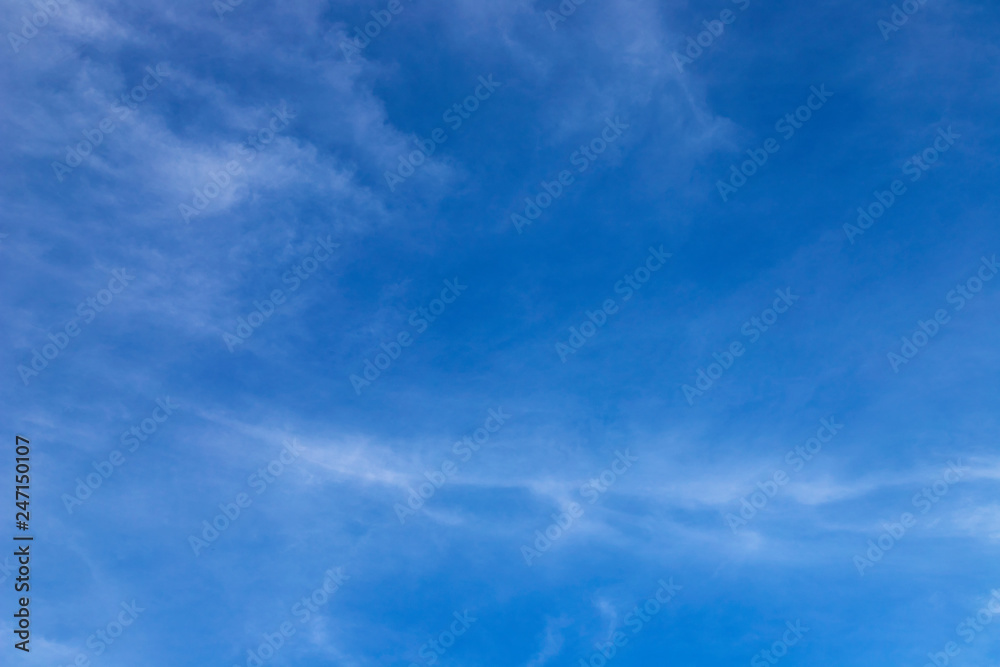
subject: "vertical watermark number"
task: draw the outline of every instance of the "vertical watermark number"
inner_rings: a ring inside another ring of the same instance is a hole
[[[30,591],[30,556],[29,549],[32,536],[26,534],[29,529],[30,515],[29,507],[30,499],[30,442],[18,434],[16,438],[15,479],[15,527],[24,534],[14,534],[15,549],[14,554],[18,560],[18,575],[15,579],[14,592],[26,594],[17,599],[17,610],[13,616],[18,622],[13,632],[20,641],[14,644],[15,648],[30,653],[29,645],[30,639],[30,616],[29,607],[30,599],[27,595]],[[29,542],[24,544],[18,542]]]

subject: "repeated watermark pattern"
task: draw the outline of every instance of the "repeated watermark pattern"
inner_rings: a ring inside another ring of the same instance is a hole
[[[110,452],[106,459],[92,463],[94,472],[89,473],[83,478],[77,477],[73,494],[64,493],[61,498],[68,514],[72,514],[75,508],[82,506],[115,472],[119,468],[126,462],[126,457],[121,450],[115,449]],[[162,399],[158,399],[149,416],[121,434],[120,441],[128,453],[134,453],[158,431],[161,425],[167,422],[179,405],[173,403],[169,396]]]
[[[251,338],[256,331],[274,315],[278,307],[286,303],[290,295],[294,293],[317,272],[319,268],[333,258],[334,252],[340,245],[333,242],[331,235],[324,238],[318,236],[316,247],[311,254],[282,274],[282,282],[287,288],[287,295],[284,288],[274,288],[263,300],[253,300],[253,310],[245,317],[238,317],[234,332],[224,332],[222,338],[230,352],[235,352],[237,348]]]
[[[520,550],[523,559],[528,566],[532,566],[534,561],[550,550],[554,544],[569,532],[585,514],[585,508],[577,502],[572,501],[565,504],[562,510],[551,515],[552,523],[545,528],[534,531],[534,541],[521,545]],[[599,475],[582,486],[579,491],[580,495],[592,505],[618,481],[639,459],[631,454],[628,448],[624,452],[616,451],[616,456],[607,469],[603,470]]]
[[[554,31],[558,28],[560,24],[565,22],[576,13],[578,7],[584,4],[588,0],[562,0],[558,5],[555,10],[552,9],[546,10],[544,15],[549,24],[551,29]]]
[[[579,667],[603,667],[611,662],[630,641],[651,623],[654,618],[672,601],[683,587],[674,583],[672,576],[667,580],[661,579],[657,582],[659,586],[650,598],[641,603],[636,605],[626,613],[623,620],[625,627],[631,631],[631,636],[620,630],[614,631],[606,642],[595,642],[595,651],[587,658],[581,658],[578,663]]]
[[[779,640],[774,641],[768,649],[763,649],[752,657],[750,663],[751,667],[763,667],[776,664],[788,655],[790,648],[798,644],[810,629],[802,626],[800,619],[794,622],[786,621],[786,629]]]
[[[95,658],[99,658],[108,652],[110,648],[140,616],[146,610],[134,600],[120,602],[120,610],[114,613],[112,619],[106,624],[89,635],[85,643],[86,647],[90,652],[81,651],[75,657],[72,663],[64,667],[88,667],[94,662],[90,654]]]
[[[577,326],[568,327],[569,335],[566,341],[558,341],[555,345],[555,352],[564,364],[570,355],[574,355],[608,323],[609,318],[620,312],[620,307],[614,298],[606,298],[598,309],[585,311],[585,319]],[[628,301],[651,279],[652,275],[661,269],[673,255],[664,251],[664,246],[660,245],[658,249],[654,247],[649,247],[649,255],[646,260],[615,283],[613,287],[615,293],[620,295],[623,303]]]
[[[447,482],[461,471],[460,465],[450,458],[446,458],[436,467],[423,473],[424,480],[414,488],[407,485],[408,494],[405,503],[397,503],[392,507],[400,524],[404,524],[408,518],[416,515],[424,506]],[[512,416],[505,413],[502,407],[488,410],[483,425],[453,444],[452,452],[461,463],[468,463],[489,441],[494,434],[498,433]]]
[[[738,166],[734,162],[730,167],[730,172],[725,181],[721,179],[717,180],[716,187],[723,202],[728,202],[731,196],[735,195],[768,161],[772,155],[780,151],[782,145],[777,139],[770,137],[764,141],[761,147],[748,149],[746,153],[749,159],[745,160]],[[822,109],[834,93],[827,90],[825,84],[818,87],[814,86],[810,88],[811,93],[807,98],[805,103],[776,121],[774,128],[780,134],[783,140],[787,142],[813,118],[814,113]]]
[[[23,364],[18,365],[17,369],[24,386],[28,386],[31,380],[41,373],[67,349],[72,339],[80,335],[83,330],[79,321],[84,325],[90,325],[135,279],[135,275],[130,275],[130,270],[125,268],[112,271],[106,288],[99,290],[95,295],[80,302],[75,309],[78,317],[72,318],[63,326],[63,330],[48,334],[48,342],[42,344],[40,350],[33,348],[31,358]]]
[[[689,406],[693,406],[696,397],[700,397],[713,388],[715,384],[747,351],[747,346],[755,343],[778,322],[780,316],[788,312],[801,297],[792,293],[790,288],[776,290],[777,297],[772,303],[771,307],[763,310],[759,317],[755,316],[744,322],[740,330],[741,334],[749,338],[746,346],[741,340],[733,341],[721,352],[713,353],[713,361],[703,368],[698,368],[694,384],[684,384],[681,389]]]
[[[237,148],[238,159],[234,158],[226,162],[224,166],[211,171],[201,186],[195,188],[190,203],[182,202],[178,205],[180,215],[184,222],[188,223],[207,209],[210,203],[228,191],[234,183],[234,178],[245,173],[244,165],[253,162],[261,152],[274,142],[279,132],[285,130],[297,115],[296,111],[289,108],[283,103],[281,108],[272,110],[272,114],[267,123],[248,136]]]
[[[957,626],[955,632],[962,639],[966,645],[971,645],[981,633],[985,632],[996,616],[1000,615],[1000,590],[992,589],[991,595],[983,606],[974,614],[961,621]],[[928,661],[924,667],[945,667],[951,663],[953,659],[961,654],[962,647],[956,641],[947,641],[940,651],[927,653]]]
[[[737,514],[727,513],[724,518],[727,524],[734,533],[745,526],[756,517],[791,479],[791,474],[783,468],[777,470],[762,482],[756,482],[756,490],[740,499],[740,507]],[[820,419],[821,424],[815,435],[786,453],[784,459],[792,468],[792,472],[799,472],[821,452],[824,444],[829,443],[845,426],[836,422],[834,417]]]
[[[415,150],[399,155],[397,159],[398,164],[393,171],[386,170],[383,176],[391,192],[395,192],[396,187],[415,174],[436,151],[438,146],[448,141],[448,134],[443,128],[436,128],[430,132],[430,141],[418,136],[414,137]],[[452,131],[456,131],[480,108],[482,103],[489,100],[502,83],[494,81],[492,75],[478,77],[478,84],[472,93],[459,102],[448,107],[442,114],[442,120],[447,123]]]
[[[347,35],[347,39],[339,41],[339,46],[346,60],[350,60],[360,55],[383,30],[394,20],[394,16],[401,14],[407,6],[402,0],[389,0],[384,9],[370,10],[372,20],[367,22],[362,26],[357,26]]]
[[[72,4],[72,0],[41,0],[35,3],[36,11],[27,13],[21,16],[16,32],[10,30],[7,34],[7,39],[14,53],[17,54],[46,27],[50,25],[57,16],[62,16],[63,6],[68,6]]]
[[[309,594],[304,596],[290,608],[289,615],[302,625],[306,624],[328,604],[332,598],[351,577],[343,572],[343,567],[331,567],[325,572],[322,584]],[[243,667],[260,667],[275,657],[295,634],[297,630],[291,620],[285,620],[278,624],[273,632],[265,632],[261,637],[261,642],[254,648],[247,649]],[[242,667],[236,663],[233,667]]]
[[[423,664],[429,666],[437,664],[442,658],[471,627],[478,619],[467,610],[452,612],[453,620],[448,625],[446,629],[440,632],[437,636],[430,639],[419,648],[417,653]],[[411,663],[409,667],[421,667],[416,663]]]
[[[888,19],[880,18],[876,23],[885,41],[888,41],[892,35],[900,30],[903,26],[907,24],[911,16],[916,15],[927,2],[927,0],[903,0],[902,2],[891,6],[891,13]]]
[[[854,555],[853,562],[860,576],[865,576],[866,570],[871,569],[882,560],[886,553],[893,549],[917,523],[919,517],[910,512],[902,512],[898,521],[882,522],[883,531],[877,538],[868,540],[867,549],[861,554]],[[914,495],[911,500],[912,506],[920,511],[920,515],[925,515],[935,508],[942,498],[947,495],[952,486],[965,478],[969,469],[958,462],[949,462],[948,467],[943,470],[940,478]]]
[[[684,65],[691,65],[710,49],[724,33],[726,26],[734,24],[740,15],[730,9],[723,9],[719,14],[718,19],[706,20],[702,21],[703,30],[694,36],[687,36],[686,45],[682,52],[673,51],[672,58],[679,72],[684,73]],[[738,5],[740,12],[745,11],[751,4],[750,0],[731,0]]]
[[[212,6],[221,22],[227,14],[233,12],[239,6],[243,4],[244,0],[213,0]]]
[[[51,165],[56,179],[61,183],[77,167],[84,163],[104,141],[107,136],[112,134],[117,128],[116,118],[119,122],[129,119],[141,103],[149,99],[149,94],[161,85],[164,78],[170,76],[167,63],[159,63],[154,67],[146,67],[141,82],[120,96],[120,100],[112,104],[110,112],[93,127],[82,131],[84,140],[73,146],[66,145],[64,162],[53,161]]]
[[[936,337],[943,327],[951,322],[952,316],[947,309],[936,309],[931,318],[918,320],[912,334],[904,335],[898,348],[887,353],[887,360],[894,373],[898,374],[901,367],[908,364]],[[985,285],[995,277],[1000,269],[995,254],[990,258],[982,257],[980,265],[975,274],[962,283],[958,284],[945,295],[946,302],[952,306],[952,312],[956,313],[961,311],[984,289]]]
[[[855,224],[845,223],[843,227],[845,234],[853,246],[855,238],[862,235],[876,223],[908,191],[908,187],[902,179],[894,179],[886,190],[877,190],[872,193],[875,201],[857,208],[858,216]],[[938,135],[930,145],[904,162],[902,166],[902,173],[908,177],[911,183],[917,182],[955,143],[961,136],[953,131],[950,125],[947,130],[942,129],[938,130]]]
[[[532,224],[541,217],[542,213],[565,193],[565,189],[576,182],[576,177],[571,170],[565,169],[560,171],[552,181],[542,180],[537,194],[525,198],[525,205],[521,212],[511,214],[510,219],[519,234],[523,233],[524,228]],[[631,125],[622,122],[617,115],[613,120],[609,118],[605,120],[605,126],[600,133],[588,142],[579,146],[569,157],[569,161],[579,175],[585,173],[613,143],[617,142]]]
[[[202,551],[219,539],[222,534],[244,514],[243,510],[247,509],[253,504],[254,498],[245,492],[239,492],[231,502],[223,502],[218,505],[220,512],[210,519],[203,520],[199,535],[192,534],[188,536],[188,543],[196,557],[200,556]],[[304,450],[295,439],[286,442],[278,456],[267,464],[249,475],[245,484],[259,496],[267,491],[285,471],[287,467],[298,460]]]
[[[404,350],[412,345],[418,337],[426,331],[462,294],[469,287],[460,282],[458,276],[453,279],[446,279],[439,297],[430,301],[426,308],[422,306],[410,315],[408,323],[413,330],[405,329],[399,332],[386,343],[380,344],[380,352],[376,353],[372,359],[365,359],[361,374],[351,374],[348,378],[357,395],[361,395],[362,389],[370,386],[402,356]]]
[[[545,178],[526,189],[524,203],[505,209],[519,236],[540,219],[606,153],[615,154],[630,126],[613,113],[624,100],[613,100],[597,108],[605,124],[569,155],[567,168],[537,173]],[[374,168],[392,194],[418,172],[500,89],[513,91],[522,83],[512,78],[500,83],[490,74],[461,84],[463,97],[439,114],[444,126],[407,137],[404,150],[390,162]],[[582,522],[588,510],[606,496],[640,459],[623,446],[604,467],[565,497],[551,514],[524,531],[546,523],[525,540],[509,540],[504,551],[513,560],[514,545],[520,542],[520,556],[529,568]],[[91,159],[96,162],[109,139],[168,78],[187,80],[162,63],[144,69],[102,118],[80,130],[55,160],[45,156],[41,170],[51,185],[45,161],[60,184]],[[297,114],[283,104],[235,150],[231,160],[199,174],[192,194],[168,202],[168,214],[189,223],[235,190],[251,163],[286,131]],[[391,508],[401,526],[416,516],[473,461],[512,418],[501,406],[476,416],[475,427],[453,445],[450,454],[412,478]],[[444,280],[440,293],[409,314],[406,328],[372,343],[367,355],[333,371],[337,378],[346,377],[357,397],[375,382],[469,289],[458,277]],[[610,287],[615,296],[581,305],[550,342],[563,365],[580,352],[665,265],[672,256],[660,245]],[[707,356],[680,387],[685,402],[692,407],[798,304],[800,297],[786,288],[776,290],[739,329],[741,337]],[[832,415],[821,420],[814,436],[784,453],[784,465],[749,482],[723,519],[734,534],[751,524],[845,427]],[[769,163],[835,96],[822,84],[811,86],[801,105],[776,120],[773,135],[743,151],[714,185],[723,203],[731,201]],[[60,499],[71,515],[124,467],[130,456],[152,441],[180,407],[168,397],[158,399],[119,438],[120,446],[98,456]],[[242,667],[255,667],[292,658],[279,655],[303,626],[324,616],[326,606],[349,578],[341,567],[329,567],[318,586],[291,605],[286,618],[237,646]],[[221,337],[231,354],[248,342],[333,255],[338,245],[328,236],[281,276],[282,285],[239,306]],[[939,129],[929,145],[902,163],[902,176],[871,192],[842,228],[852,246],[887,215],[962,137],[950,127]],[[913,494],[906,512],[897,510],[851,561],[861,577],[883,560],[970,472],[956,456],[933,482]],[[292,439],[268,463],[256,471],[186,537],[195,558],[211,548],[303,454],[304,449]],[[995,255],[981,258],[972,275],[947,292],[944,306],[917,320],[885,356],[894,374],[914,360],[1000,271]],[[43,332],[16,369],[25,387],[58,358],[89,325],[136,279],[128,269],[118,269],[103,290],[77,305],[76,316],[53,333]],[[615,609],[610,632],[563,661],[577,660],[580,667],[603,667],[621,657],[635,636],[651,625],[682,589],[671,578],[657,580],[654,594],[625,612],[622,630]],[[730,0],[732,5],[714,9],[684,34],[670,58],[682,75],[722,42],[753,0]],[[363,58],[367,48],[409,8],[408,0],[377,0],[358,25],[329,32],[348,64]],[[409,666],[446,664],[457,659],[449,653],[479,620],[468,609],[448,605],[456,609],[414,653],[420,659]],[[47,27],[78,11],[72,0],[33,0],[34,7],[13,20],[6,37],[16,55]],[[86,667],[108,653],[145,610],[134,601],[121,603],[109,621],[86,637],[86,651],[75,656],[74,667]],[[928,666],[943,667],[962,654],[958,639],[971,645],[1000,612],[1000,591],[994,589],[982,608],[958,624],[955,639],[927,653]],[[751,667],[778,664],[808,639],[809,628],[798,618],[760,639],[761,649],[749,659]],[[887,42],[921,11],[928,0],[903,0],[881,10],[875,26]],[[539,11],[553,32],[564,26],[587,0],[546,0]],[[220,23],[244,4],[244,0],[205,0],[196,11],[213,11]],[[7,556],[0,564],[0,583],[18,571]],[[868,345],[869,353],[879,359],[885,348]],[[353,73],[366,68],[351,63],[342,69]],[[838,233],[831,233],[837,247],[843,244]],[[109,19],[106,31],[118,28]],[[555,565],[555,554],[543,562]],[[861,28],[870,35],[869,20]]]

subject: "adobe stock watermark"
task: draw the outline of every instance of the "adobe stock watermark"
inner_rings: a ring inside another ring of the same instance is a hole
[[[254,499],[245,492],[239,492],[232,502],[219,504],[220,513],[210,520],[203,520],[200,538],[193,534],[188,537],[189,545],[196,557],[200,556],[201,551],[217,540],[252,504]],[[303,449],[294,439],[286,442],[278,457],[248,476],[246,484],[259,496],[265,492],[289,466],[301,456]]]
[[[897,523],[883,523],[883,532],[877,539],[868,541],[868,549],[862,554],[854,555],[853,562],[860,576],[865,576],[865,570],[874,567],[917,523],[918,518],[909,512],[903,512]],[[958,462],[949,462],[948,467],[943,470],[940,478],[914,495],[911,501],[913,507],[920,510],[921,515],[925,515],[933,509],[948,492],[952,486],[964,478],[969,469]]]
[[[684,73],[684,65],[691,65],[697,60],[724,34],[725,26],[734,24],[739,15],[729,9],[725,9],[720,12],[718,19],[701,21],[705,29],[694,37],[688,36],[686,40],[687,44],[683,54],[674,50],[672,57],[679,72]],[[731,0],[735,4],[739,5],[740,11],[744,11],[751,5],[750,0]]]
[[[557,514],[552,514],[553,523],[543,530],[535,530],[534,548],[524,543],[520,549],[523,558],[528,566],[532,566],[533,561],[549,550],[554,542],[560,538],[574,525],[575,521],[581,518],[585,514],[583,509],[577,502],[570,502],[565,506],[564,511]]]
[[[396,503],[393,508],[400,524],[405,524],[406,519],[417,514],[424,506],[449,480],[460,472],[459,466],[450,458],[445,460],[436,468],[424,472],[423,476],[427,481],[420,483],[416,489],[406,486],[409,492],[405,506],[401,503]],[[490,439],[492,435],[500,431],[511,415],[504,413],[502,407],[489,410],[482,426],[453,445],[452,452],[463,463],[469,462]]]
[[[876,24],[886,42],[892,34],[899,31],[908,21],[910,17],[914,15],[926,4],[927,0],[904,0],[899,5],[893,4],[891,13],[888,21],[880,18]]]
[[[342,567],[331,567],[326,572],[322,584],[291,607],[290,614],[301,624],[305,624],[328,603],[332,597],[351,576],[344,574]],[[248,649],[246,658],[243,665],[236,664],[232,667],[260,667],[276,655],[296,633],[296,629],[290,620],[285,620],[278,625],[272,633],[265,632],[262,636],[262,642],[254,649]]]
[[[544,15],[553,31],[555,31],[560,23],[566,22],[569,17],[575,14],[577,8],[583,5],[588,0],[562,0],[558,5],[556,10],[546,10]]]
[[[734,341],[721,353],[713,353],[714,362],[709,363],[707,368],[698,368],[693,386],[685,384],[681,387],[689,406],[693,406],[695,397],[700,397],[713,388],[714,384],[722,377],[747,350],[741,341]],[[756,343],[779,319],[780,315],[787,313],[801,297],[792,294],[789,288],[774,292],[778,295],[771,307],[763,310],[759,318],[755,316],[743,323],[740,332],[749,338],[748,344]]]
[[[115,470],[125,463],[127,457],[118,449],[111,451],[106,460],[91,463],[95,471],[87,474],[85,478],[76,478],[77,485],[72,496],[65,492],[61,498],[67,511],[71,515],[76,507],[82,506],[104,482],[114,474]],[[156,404],[149,416],[121,434],[120,441],[123,446],[128,446],[127,452],[133,453],[154,434],[159,430],[160,426],[166,422],[180,406],[172,403],[170,396],[163,399],[157,399]]]
[[[609,317],[619,313],[619,306],[613,298],[607,298],[597,310],[585,312],[586,319],[578,327],[574,326],[568,328],[570,334],[567,342],[558,341],[555,345],[555,350],[563,364],[566,363],[569,355],[577,353],[608,321]],[[664,248],[661,244],[658,249],[649,246],[649,255],[644,262],[624,276],[614,284],[614,293],[622,295],[622,303],[626,302],[651,279],[652,275],[661,269],[673,254],[664,252]]]
[[[579,667],[603,667],[613,660],[618,654],[619,650],[623,648],[650,623],[677,594],[684,587],[674,584],[672,577],[667,580],[662,579],[658,580],[659,587],[652,596],[640,605],[636,605],[624,617],[624,625],[632,631],[632,637],[628,636],[625,632],[618,630],[612,633],[607,642],[603,643],[599,642],[595,643],[595,650],[587,659],[581,658],[578,663]]]
[[[717,179],[717,188],[723,202],[728,202],[730,197],[738,192],[768,161],[770,156],[778,152],[782,145],[772,136],[763,142],[762,148],[748,149],[746,152],[750,159],[745,161],[737,168],[736,164],[731,165],[728,183]],[[791,113],[786,114],[775,123],[775,131],[779,132],[785,141],[790,140],[813,116],[814,112],[819,111],[834,94],[826,89],[825,83],[819,87],[811,86],[811,93],[804,104]]]
[[[761,651],[754,655],[750,662],[751,667],[763,667],[776,664],[788,654],[790,648],[798,644],[810,629],[802,627],[801,620],[797,620],[794,624],[790,621],[786,622],[786,629],[781,638],[777,640],[767,649]]]
[[[244,0],[213,0],[212,6],[215,11],[220,21],[222,21],[227,13],[235,12],[235,8],[243,4]]]
[[[970,616],[958,624],[955,632],[963,639],[966,644],[972,644],[980,633],[984,632],[993,621],[995,616],[1000,615],[1000,590],[994,589],[991,596],[984,605],[974,616]],[[928,662],[923,667],[945,667],[950,664],[952,659],[958,656],[961,652],[961,648],[955,641],[948,641],[940,652],[928,652]]]
[[[445,280],[443,289],[439,298],[433,299],[426,308],[420,307],[411,315],[407,323],[415,330],[412,334],[407,330],[401,331],[388,342],[380,345],[382,352],[376,353],[373,360],[365,359],[362,375],[352,374],[348,377],[356,394],[360,395],[362,389],[369,386],[401,356],[404,349],[413,344],[417,337],[425,332],[445,311],[449,305],[454,303],[469,286],[462,285],[457,277],[452,280]]]
[[[146,609],[138,606],[135,599],[130,602],[120,602],[121,611],[116,612],[113,618],[104,627],[97,630],[87,638],[85,644],[95,657],[101,657],[124,633],[125,629],[131,626]],[[75,658],[73,662],[65,667],[89,667],[91,659],[86,652],[81,651]]]
[[[24,386],[28,386],[31,379],[36,377],[67,348],[71,339],[79,336],[82,330],[77,318],[71,318],[59,333],[48,334],[49,342],[41,345],[41,353],[33,347],[32,356],[27,365],[21,364],[16,367]],[[121,294],[135,278],[135,275],[129,276],[129,269],[116,269],[111,272],[111,278],[107,284],[107,288],[99,290],[94,296],[86,299],[78,304],[75,311],[84,324],[89,324],[112,303],[116,295]]]
[[[770,478],[756,484],[758,489],[740,499],[739,516],[729,512],[723,517],[734,534],[741,528],[746,526],[777,494],[780,488],[786,486],[790,480],[789,474],[783,469],[777,469]],[[786,453],[784,460],[793,467],[793,472],[800,472],[807,462],[811,461],[822,451],[823,445],[829,443],[845,427],[832,417],[828,419],[820,419],[820,426],[815,435]]]
[[[511,220],[519,234],[523,233],[523,228],[530,225],[541,216],[543,211],[563,195],[565,189],[576,181],[571,171],[567,169],[559,172],[552,182],[541,181],[540,186],[541,192],[525,198],[525,206],[521,213],[511,213]],[[587,171],[598,158],[629,129],[630,125],[621,122],[617,115],[613,120],[605,118],[605,126],[599,134],[587,143],[582,145],[570,155],[569,162],[581,174]]]
[[[905,183],[900,179],[894,179],[886,191],[877,190],[872,193],[876,201],[867,205],[858,207],[858,217],[855,225],[844,223],[843,230],[853,246],[856,236],[861,236],[881,218],[908,189]],[[904,162],[902,168],[903,174],[908,176],[911,183],[919,180],[954,144],[962,136],[953,132],[951,125],[947,130],[939,129],[938,135],[930,145]]]
[[[179,212],[185,223],[190,223],[191,219],[198,216],[208,208],[209,204],[229,189],[233,182],[233,178],[244,173],[243,164],[249,164],[268,146],[274,141],[280,131],[285,130],[298,113],[289,109],[283,101],[281,109],[272,109],[272,115],[266,126],[260,128],[244,140],[237,149],[238,159],[229,160],[222,168],[209,172],[209,177],[200,187],[196,187],[190,204],[179,203]]]
[[[436,664],[456,642],[458,638],[462,637],[478,619],[471,616],[468,610],[464,610],[461,615],[457,611],[452,614],[454,619],[446,629],[420,647],[418,654],[423,663],[429,666]],[[421,667],[415,663],[411,663],[408,667]]]
[[[901,366],[910,363],[930,342],[939,332],[942,326],[950,323],[952,316],[943,308],[935,311],[932,319],[917,321],[917,328],[911,335],[902,337],[898,352],[892,351],[887,354],[887,360],[894,373],[898,373]],[[953,312],[959,312],[982,291],[986,283],[992,280],[1000,270],[995,254],[991,259],[981,257],[981,264],[977,272],[963,283],[957,285],[946,294],[946,303],[953,304]]]
[[[13,51],[16,55],[30,41],[38,35],[40,30],[49,25],[55,17],[60,15],[62,11],[60,4],[69,6],[70,2],[66,0],[36,0],[34,6],[39,11],[22,15],[18,32],[8,31],[7,37]]]
[[[565,505],[564,511],[550,515],[554,522],[542,530],[536,530],[533,547],[523,543],[520,549],[522,556],[529,567],[533,565],[533,561],[548,551],[585,513],[585,509],[577,502],[571,502]],[[616,456],[607,468],[579,488],[580,495],[592,505],[608,491],[639,459],[631,454],[627,447],[624,452],[616,451]]]
[[[384,177],[391,192],[395,192],[397,186],[414,174],[436,151],[439,144],[444,144],[449,138],[447,132],[441,128],[435,128],[430,134],[432,140],[425,140],[418,136],[414,137],[415,150],[398,156],[398,165],[394,172],[385,170]],[[442,118],[453,131],[457,131],[472,114],[480,108],[482,102],[489,100],[493,94],[502,84],[493,80],[493,74],[486,77],[480,76],[478,80],[479,84],[472,93],[459,103],[454,104],[444,111]]]
[[[65,146],[66,153],[64,162],[55,161],[51,163],[56,179],[61,183],[77,167],[83,164],[117,127],[113,113],[119,121],[126,121],[138,107],[138,105],[148,99],[150,93],[160,86],[164,77],[170,77],[166,63],[158,63],[155,68],[149,67],[144,68],[146,73],[139,84],[120,96],[121,103],[116,100],[112,105],[109,113],[93,127],[82,131],[84,140],[74,146]]]
[[[274,288],[263,301],[256,300],[253,302],[254,308],[247,316],[238,318],[234,333],[224,332],[222,338],[231,353],[240,345],[249,340],[258,329],[273,316],[277,308],[285,303],[289,295],[294,293],[318,271],[319,267],[333,258],[334,252],[340,245],[332,242],[332,237],[328,236],[325,240],[321,237],[317,237],[317,246],[311,255],[296,264],[282,275],[282,283],[288,286],[288,296],[282,288]]]
[[[341,40],[339,46],[344,54],[345,60],[350,61],[352,57],[356,56],[369,46],[372,40],[380,35],[382,31],[393,21],[393,17],[402,13],[406,9],[400,0],[389,0],[385,9],[373,10],[369,13],[374,20],[366,22],[363,28],[354,26],[354,36],[348,36],[348,40]]]

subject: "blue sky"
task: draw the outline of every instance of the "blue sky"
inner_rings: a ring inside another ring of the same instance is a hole
[[[294,666],[858,665],[1000,665],[1000,475],[996,330],[1000,327],[997,43],[1000,13],[988,3],[930,0],[924,3],[660,2],[382,2],[114,2],[18,0],[2,4],[0,239],[4,437],[32,440],[32,653],[14,650],[10,613],[1,616],[3,664]],[[0,560],[4,610],[15,604],[10,561]],[[2,478],[14,479],[12,446],[0,460]],[[345,47],[367,24],[374,37]]]

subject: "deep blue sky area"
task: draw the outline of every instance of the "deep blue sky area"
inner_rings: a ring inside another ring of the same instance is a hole
[[[16,649],[16,557],[0,548],[0,664],[49,666],[393,667],[1000,666],[1000,393],[999,11],[996,4],[961,0],[886,2],[477,0],[352,2],[11,0],[0,5],[0,264],[2,333],[2,541],[14,536],[15,435],[31,446],[31,653]]]

